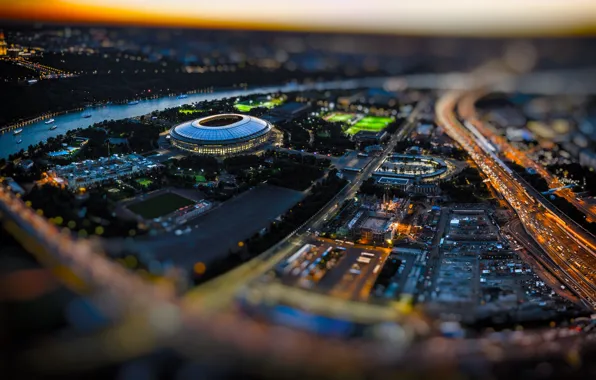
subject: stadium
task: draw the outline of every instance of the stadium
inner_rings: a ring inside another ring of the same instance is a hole
[[[251,116],[235,114],[222,114],[202,118],[180,124],[170,129],[170,141],[172,145],[180,149],[199,154],[221,156],[234,154],[252,149],[266,142],[273,126],[264,120]]]

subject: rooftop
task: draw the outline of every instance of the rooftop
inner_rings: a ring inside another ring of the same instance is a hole
[[[362,228],[378,231],[386,231],[388,228],[390,224],[390,218],[370,217],[365,220],[365,222],[361,225],[361,229]]]
[[[216,142],[248,139],[259,136],[269,131],[272,127],[267,122],[261,119],[251,116],[235,114],[224,114],[220,115],[211,116],[183,123],[172,128],[170,133],[173,138],[193,143],[211,143]]]
[[[410,180],[406,178],[395,178],[385,177],[381,177],[378,181],[378,183],[383,184],[405,185],[409,184]]]

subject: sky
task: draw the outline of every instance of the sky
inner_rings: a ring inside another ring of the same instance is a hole
[[[596,1],[590,0],[357,0],[175,0],[0,0],[0,17],[7,19],[64,22],[137,25],[270,30],[327,31],[433,35],[509,36],[514,35],[571,35],[594,34],[596,30]]]

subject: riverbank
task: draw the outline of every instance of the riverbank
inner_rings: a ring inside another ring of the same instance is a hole
[[[20,121],[1,127],[0,128],[0,134],[18,129],[34,123],[70,113],[80,112],[84,110],[91,110],[111,105],[126,105],[133,100],[142,101],[170,97],[177,97],[182,94],[171,93],[162,97],[158,95],[147,97],[132,99],[126,99],[122,101],[114,102],[98,102],[85,107],[78,107],[67,110],[45,114],[32,118]],[[202,94],[213,93],[214,91],[213,87],[203,89],[190,91],[183,94],[185,95]],[[223,88],[218,91],[224,91]]]
[[[90,118],[83,118],[82,109],[66,113],[54,117],[57,128],[51,131],[44,122],[45,118],[41,116],[28,124],[18,136],[23,142],[18,145],[12,133],[0,133],[0,158],[6,158],[10,155],[26,149],[31,145],[35,145],[46,140],[51,137],[55,137],[69,130],[88,127],[96,123],[100,123],[104,121],[115,120],[138,117],[158,111],[191,103],[263,93],[303,91],[326,89],[350,89],[367,86],[378,86],[383,84],[386,78],[363,78],[337,81],[302,84],[290,83],[281,85],[249,88],[245,86],[241,87],[213,89],[209,88],[209,92],[199,92],[205,89],[195,90],[195,94],[189,93],[187,98],[178,99],[177,94],[146,99],[134,105],[122,104],[110,104],[89,109],[92,113]]]

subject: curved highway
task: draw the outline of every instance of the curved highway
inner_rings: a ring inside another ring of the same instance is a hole
[[[499,191],[517,213],[529,235],[540,245],[552,260],[560,268],[551,268],[554,274],[556,269],[560,269],[562,274],[561,280],[570,284],[575,293],[591,308],[596,308],[596,293],[595,274],[592,268],[596,268],[596,257],[590,241],[582,237],[582,231],[575,230],[572,226],[568,226],[561,218],[542,204],[542,199],[530,194],[536,191],[518,180],[517,176],[499,159],[484,138],[467,119],[463,124],[456,118],[455,109],[464,94],[460,92],[449,92],[438,101],[436,105],[437,118],[448,134],[464,148],[490,180],[495,189]]]

